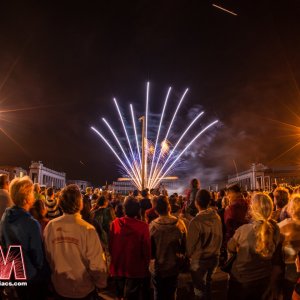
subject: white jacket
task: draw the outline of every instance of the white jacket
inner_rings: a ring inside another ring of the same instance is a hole
[[[49,222],[44,231],[44,236],[46,255],[52,271],[52,281],[55,289],[58,294],[64,297],[77,298],[82,298],[86,296],[97,287],[102,288],[106,286],[106,265],[103,250],[98,236],[94,227],[82,219],[80,213],[72,215],[66,214]]]

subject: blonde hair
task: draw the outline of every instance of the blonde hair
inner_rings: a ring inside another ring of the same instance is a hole
[[[271,216],[273,209],[273,203],[271,199],[267,194],[261,193],[255,193],[252,198],[251,208],[251,212],[253,220],[258,221],[259,225],[256,228],[256,242],[255,249],[257,253],[266,258],[270,258],[273,254],[276,246],[273,239],[274,235],[275,223],[271,220]]]
[[[290,202],[288,206],[288,211],[291,216],[292,219],[300,220],[300,194],[294,194],[292,197]]]
[[[11,198],[13,202],[16,206],[23,207],[27,202],[30,196],[33,192],[33,183],[29,177],[25,176],[21,178],[16,178],[11,181],[9,188],[9,193]]]

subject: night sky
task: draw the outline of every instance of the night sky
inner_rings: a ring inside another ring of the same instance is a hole
[[[99,185],[112,180],[120,175],[116,160],[109,150],[89,128],[93,125],[101,130],[105,127],[100,118],[105,116],[120,133],[121,127],[112,99],[116,97],[120,103],[125,115],[129,116],[129,103],[133,103],[139,114],[143,114],[146,82],[151,84],[150,111],[156,114],[160,112],[168,86],[173,86],[171,112],[186,87],[190,89],[182,107],[174,131],[179,131],[194,112],[203,108],[206,113],[205,122],[219,119],[222,123],[202,140],[195,144],[183,162],[184,171],[177,169],[177,176],[187,178],[196,176],[206,183],[214,182],[235,172],[235,162],[239,172],[249,167],[252,162],[261,162],[269,166],[287,164],[298,164],[300,145],[281,157],[277,157],[299,141],[300,107],[298,84],[300,80],[300,2],[296,0],[276,1],[266,0],[172,1],[43,1],[33,6],[26,1],[2,1],[0,5],[0,112],[0,127],[6,134],[0,131],[0,165],[13,165],[28,168],[31,160],[41,160],[47,167],[66,172],[69,179],[87,179]],[[234,16],[212,7],[213,2],[239,14]],[[192,130],[192,135],[199,131],[197,126]],[[288,123],[295,126],[287,126],[278,122]],[[20,109],[13,112],[2,111]]]

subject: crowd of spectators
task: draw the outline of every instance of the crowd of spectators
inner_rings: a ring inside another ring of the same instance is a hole
[[[113,283],[116,299],[149,299],[162,300],[175,299],[179,274],[183,272],[190,274],[193,286],[194,299],[212,299],[212,289],[213,275],[218,267],[229,274],[227,295],[227,299],[300,299],[299,283],[300,219],[300,196],[298,188],[273,187],[272,193],[261,191],[242,191],[238,185],[234,185],[218,192],[212,192],[201,188],[198,179],[193,179],[185,195],[169,194],[165,189],[134,191],[125,196],[117,195],[110,191],[88,188],[83,194],[77,185],[69,185],[57,191],[51,187],[43,190],[28,177],[15,178],[10,183],[6,175],[0,175],[0,238],[1,248],[5,254],[10,245],[21,245],[22,249],[28,283],[26,287],[1,287],[1,298],[6,299],[53,299],[57,300],[76,299],[88,300],[99,299],[98,291],[105,288],[108,281]]]

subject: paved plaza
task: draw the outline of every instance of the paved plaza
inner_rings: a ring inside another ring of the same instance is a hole
[[[212,292],[212,300],[226,300],[226,296],[227,286],[228,275],[218,269],[216,273],[215,273],[213,277]],[[193,290],[191,278],[190,274],[180,274],[178,282],[177,300],[184,300],[193,299]],[[111,300],[115,299],[114,290],[113,284],[111,283],[108,288],[104,291],[100,293],[101,297],[106,300]]]

